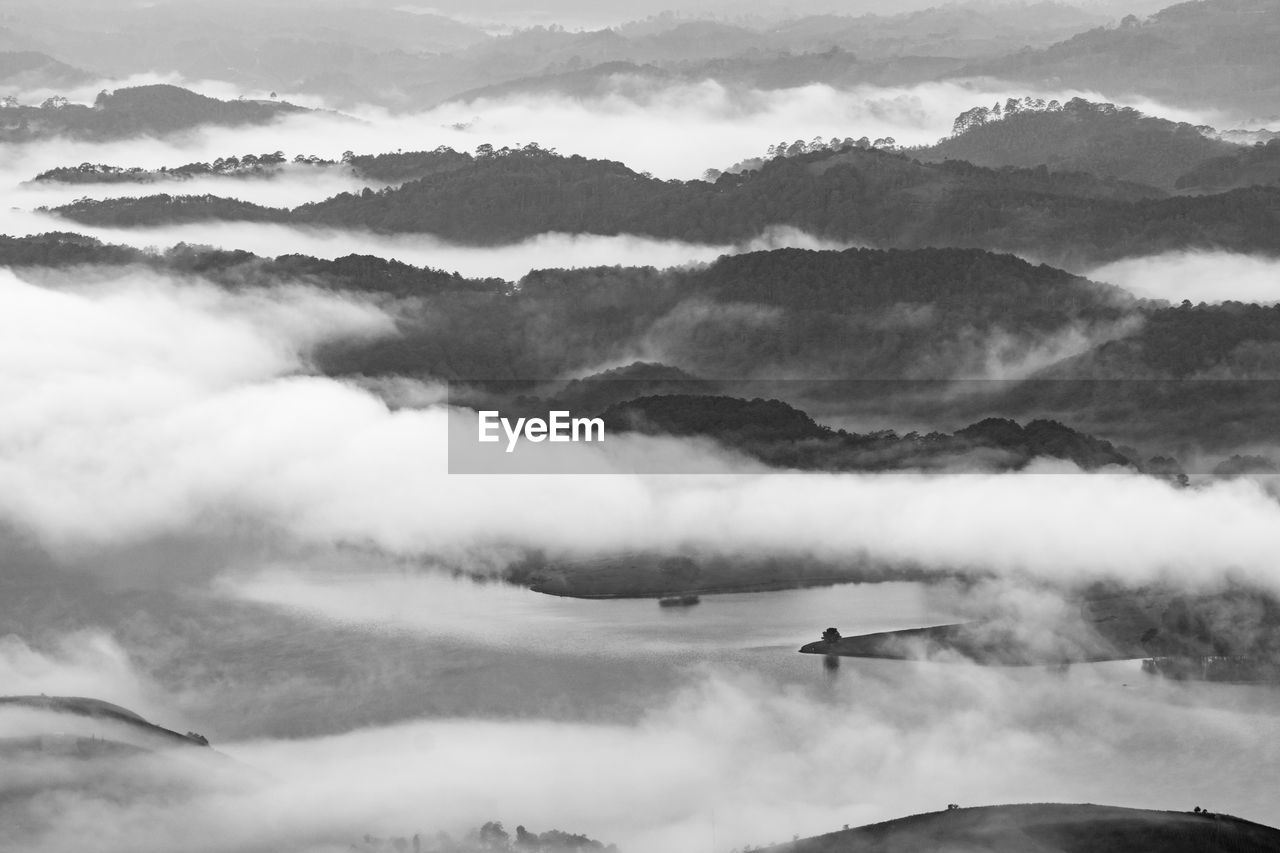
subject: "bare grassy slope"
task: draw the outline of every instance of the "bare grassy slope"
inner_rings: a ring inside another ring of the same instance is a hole
[[[964,808],[915,816],[810,838],[769,849],[771,853],[982,853],[1194,853],[1211,850],[1221,853],[1260,853],[1280,850],[1280,830],[1223,815],[1144,810],[1095,805],[1032,804]]]

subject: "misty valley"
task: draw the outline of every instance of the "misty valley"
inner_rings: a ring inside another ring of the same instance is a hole
[[[0,12],[0,839],[0,853],[921,853],[1280,851],[1280,246],[1280,7],[1270,0],[861,0],[473,3],[7,0]]]

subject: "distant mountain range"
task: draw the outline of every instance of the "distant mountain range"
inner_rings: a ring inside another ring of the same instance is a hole
[[[1280,117],[1280,65],[1274,61],[1274,44],[1280,37],[1280,6],[1270,0],[1194,0],[1173,5],[1143,20],[1129,15],[1117,26],[1095,28],[1048,47],[1010,53],[1003,57],[966,66],[963,73],[1055,88],[1068,87],[1105,92],[1116,96],[1126,93],[1148,97],[1172,105],[1229,111],[1239,117],[1272,122]]]
[[[163,68],[193,79],[218,79],[249,88],[319,94],[338,107],[371,100],[388,106],[423,107],[487,86],[617,62],[675,67],[738,58],[770,64],[775,58],[837,51],[856,54],[867,69],[892,56],[938,58],[953,70],[972,60],[994,58],[1015,49],[1044,47],[1106,21],[1106,16],[1057,3],[1009,4],[987,8],[948,6],[896,15],[797,15],[789,20],[745,24],[665,15],[609,29],[579,31],[551,25],[492,35],[477,26],[421,9],[381,8],[329,0],[296,11],[240,4],[233,15],[221,3],[193,2],[179,16],[163,5],[108,11],[89,8],[73,16],[55,6],[15,0],[0,47],[43,51],[117,78]],[[745,72],[768,78],[770,72]]]
[[[1093,19],[1048,3],[985,10],[953,5],[890,18],[819,16],[797,20],[760,34],[744,34],[725,28],[685,25],[689,34],[704,37],[681,61],[656,51],[641,51],[622,37],[587,39],[568,34],[543,44],[547,61],[518,74],[514,67],[499,78],[451,94],[456,100],[503,94],[592,94],[606,91],[619,73],[687,80],[712,79],[731,87],[781,88],[816,83],[843,86],[863,84],[908,85],[931,79],[988,79],[1046,91],[1099,91],[1115,99],[1138,96],[1172,105],[1225,113],[1234,121],[1277,122],[1280,76],[1269,45],[1280,35],[1280,8],[1268,0],[1198,0],[1173,5],[1144,19],[1131,15],[1118,22]],[[502,58],[524,35],[474,48]],[[1043,16],[1052,45],[1029,33],[1035,15]]]
[[[4,94],[4,89],[23,90],[31,88],[51,88],[80,86],[91,82],[96,78],[88,72],[69,65],[37,51],[0,51],[0,95]]]
[[[299,16],[263,9],[228,17],[199,2],[178,16],[153,6],[105,17],[89,39],[84,20],[72,21],[29,4],[14,13],[0,57],[0,90],[23,83],[42,86],[83,85],[96,74],[113,79],[164,68],[192,79],[221,79],[251,90],[319,94],[337,108],[372,102],[400,108],[421,108],[445,101],[504,95],[556,94],[583,96],[611,91],[619,75],[659,82],[715,80],[727,86],[775,89],[809,84],[902,86],[931,80],[987,78],[1032,89],[1101,91],[1116,100],[1138,96],[1173,105],[1225,113],[1233,121],[1276,121],[1280,78],[1269,47],[1280,33],[1280,10],[1269,0],[1197,0],[1174,5],[1144,19],[1131,15],[1118,22],[1100,14],[1050,2],[985,7],[950,5],[892,16],[815,15],[751,26],[720,21],[660,17],[612,29],[573,31],[558,27],[535,27],[497,36],[438,15],[327,4],[323,15]],[[135,35],[143,29],[155,34],[144,41]]]

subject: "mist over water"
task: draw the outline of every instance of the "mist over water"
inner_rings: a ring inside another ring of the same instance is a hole
[[[1134,663],[1079,667],[1065,674],[1041,670],[848,660],[833,674],[818,659],[771,648],[825,606],[852,630],[929,620],[931,614],[910,586],[855,587],[753,596],[711,596],[691,612],[668,612],[649,602],[563,602],[518,591],[426,577],[374,575],[367,587],[348,580],[292,579],[276,576],[239,585],[239,592],[317,614],[318,638],[338,622],[367,626],[365,668],[387,677],[382,690],[362,683],[357,704],[335,685],[328,717],[340,727],[325,735],[221,737],[214,745],[235,761],[180,774],[182,793],[142,795],[123,807],[92,788],[61,800],[62,819],[32,851],[69,852],[92,824],[101,851],[160,851],[195,832],[204,851],[263,849],[286,843],[326,851],[363,835],[465,830],[491,818],[537,826],[565,826],[639,850],[704,851],[714,822],[718,845],[761,844],[942,807],[947,802],[1097,801],[1157,809],[1191,800],[1229,804],[1234,814],[1274,821],[1276,808],[1260,769],[1276,759],[1276,697],[1270,690],[1176,685],[1140,675]],[[136,693],[155,696],[155,681],[133,669],[115,642],[99,634],[47,654],[10,643],[0,654],[0,673],[39,672],[31,686],[85,685],[106,652],[114,677],[142,685]],[[148,708],[204,729],[220,708],[272,700],[292,682],[300,690],[304,659],[293,659],[285,682],[265,691],[263,679],[282,679],[272,654],[229,663],[217,686],[185,701],[185,713]],[[446,674],[451,660],[487,692],[483,713],[437,715],[429,711],[438,692],[465,693],[464,678]],[[373,704],[416,696],[425,712],[378,723]],[[410,648],[447,665],[430,681],[418,681],[401,664]],[[405,597],[388,613],[341,602],[351,595],[370,602],[385,594]],[[534,648],[544,645],[562,655],[558,670],[545,667]],[[525,693],[562,700],[528,715]],[[379,638],[427,636],[418,646],[388,646]],[[603,717],[584,719],[584,706],[614,708]],[[632,693],[636,707],[619,708],[618,693]],[[533,683],[515,675],[526,666],[538,674]],[[475,619],[478,625],[457,632],[459,618]],[[397,647],[398,657],[369,658]],[[329,655],[322,642],[310,654]]]

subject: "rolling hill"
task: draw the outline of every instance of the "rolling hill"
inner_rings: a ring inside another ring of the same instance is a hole
[[[1096,805],[1027,804],[950,809],[827,834],[763,849],[769,853],[982,853],[1200,853],[1208,849],[1225,853],[1267,853],[1280,849],[1280,830],[1230,816],[1209,813],[1159,811]]]
[[[156,748],[179,746],[208,747],[207,740],[192,733],[182,734],[151,723],[133,711],[96,698],[35,695],[22,696],[0,696],[0,711],[7,709],[24,709],[100,721],[107,724],[98,734],[107,740],[124,740],[135,746]]]

